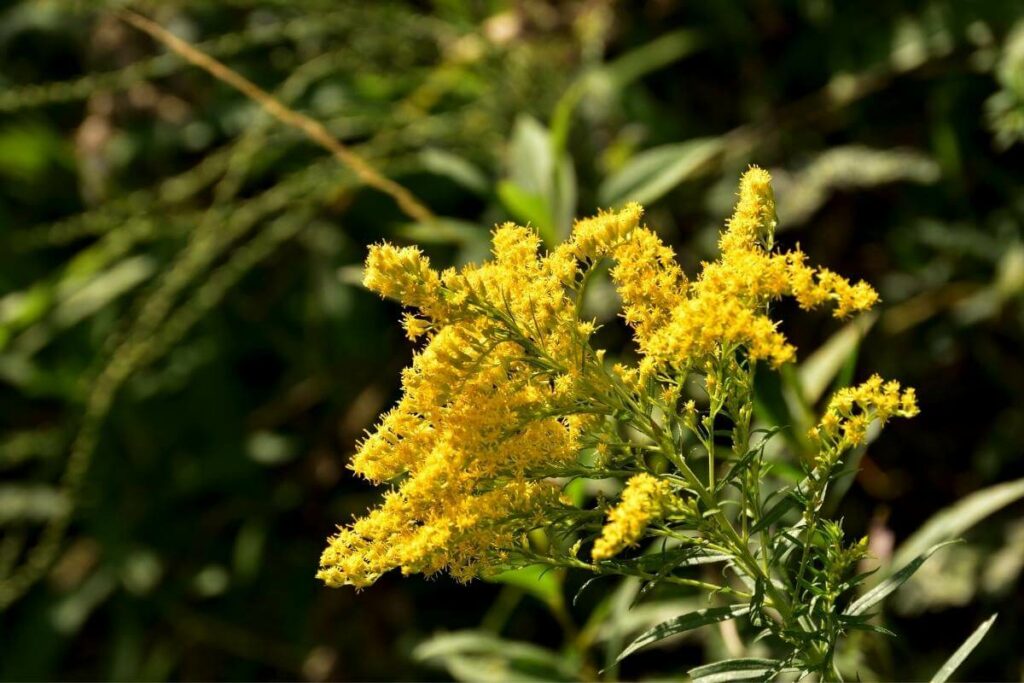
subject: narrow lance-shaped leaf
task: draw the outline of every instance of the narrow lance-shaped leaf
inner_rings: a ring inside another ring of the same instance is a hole
[[[754,658],[739,658],[719,662],[694,668],[688,672],[692,679],[693,683],[722,683],[732,681],[738,681],[761,680],[774,673],[779,662],[775,660]]]
[[[927,559],[939,549],[957,541],[949,541],[933,546],[897,572],[883,581],[850,605],[844,613],[851,616],[857,616],[863,614],[869,609],[883,600],[890,594],[896,590],[914,574]]]
[[[481,631],[467,630],[436,635],[418,645],[413,651],[413,659],[426,663],[437,663],[447,666],[450,659],[479,658],[490,658],[506,662],[510,665],[518,663],[548,670],[553,674],[557,672],[559,676],[571,675],[573,671],[565,658],[552,651],[530,643],[508,640]]]
[[[856,353],[861,341],[874,324],[878,317],[877,313],[869,312],[861,315],[843,327],[812,353],[803,360],[797,371],[797,376],[805,398],[810,404],[818,401],[825,393],[830,384],[834,381],[852,354]]]
[[[564,599],[562,593],[562,574],[558,571],[552,571],[550,567],[540,564],[536,564],[507,571],[488,578],[489,581],[510,585],[527,592],[534,596],[549,606],[562,606]]]
[[[662,623],[643,633],[625,648],[618,656],[616,661],[620,661],[631,654],[653,643],[674,635],[709,624],[728,620],[749,613],[749,605],[734,605],[726,607],[718,607],[695,611]]]
[[[598,191],[599,201],[605,205],[616,206],[631,200],[647,204],[655,201],[686,180],[704,171],[718,155],[723,147],[719,138],[696,138],[683,142],[659,146],[639,153],[602,183]]]
[[[779,521],[788,511],[797,506],[799,500],[790,492],[785,495],[782,499],[766,512],[763,515],[750,529],[751,534],[757,533],[761,530],[766,528]]]
[[[979,490],[936,514],[898,548],[892,563],[897,566],[918,555],[930,546],[959,536],[983,519],[1006,506],[1024,497],[1024,478]]]
[[[943,665],[933,677],[930,683],[945,683],[954,672],[966,659],[981,641],[985,636],[995,621],[998,615],[994,615],[982,623]]]

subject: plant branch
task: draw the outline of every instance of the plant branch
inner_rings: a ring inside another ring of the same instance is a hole
[[[214,58],[174,35],[157,23],[131,10],[122,10],[117,14],[122,20],[145,33],[190,63],[204,70],[219,80],[233,87],[258,104],[269,114],[281,122],[302,132],[312,140],[332,153],[335,158],[351,169],[362,182],[392,197],[405,214],[416,221],[428,222],[434,219],[434,214],[408,190],[394,181],[382,175],[359,156],[347,148],[332,135],[322,123],[286,106],[272,95]]]

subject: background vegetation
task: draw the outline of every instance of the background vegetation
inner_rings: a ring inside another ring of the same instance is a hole
[[[666,589],[629,611],[635,586],[596,585],[571,604],[580,576],[513,577],[500,585],[390,576],[364,592],[325,589],[312,578],[325,537],[379,495],[344,470],[356,439],[396,397],[399,371],[412,353],[397,323],[399,311],[356,286],[366,245],[381,239],[424,244],[438,263],[461,263],[484,254],[491,225],[509,219],[531,223],[549,240],[566,234],[572,217],[637,198],[690,270],[710,255],[739,174],[750,162],[769,167],[777,180],[781,241],[800,244],[813,261],[876,284],[884,300],[880,314],[845,329],[824,315],[805,315],[788,331],[805,358],[793,386],[766,387],[760,409],[797,429],[832,383],[877,372],[918,388],[923,413],[870,446],[837,512],[884,565],[911,544],[952,534],[967,540],[936,555],[887,607],[886,624],[901,638],[864,641],[865,660],[884,678],[927,678],[976,625],[996,611],[1001,617],[959,674],[966,679],[1019,680],[1024,674],[1021,571],[1024,559],[1024,282],[1024,9],[1006,0],[851,3],[823,0],[692,3],[658,0],[643,3],[438,0],[427,2],[288,1],[164,2],[133,6],[312,118],[379,171],[409,189],[437,218],[412,217],[297,130],[279,124],[238,91],[184,62],[118,17],[116,4],[31,0],[0,10],[0,679],[377,679],[537,675],[573,677],[579,649],[617,642],[692,598]],[[672,674],[735,645],[725,629],[638,655],[621,675]],[[598,284],[591,305],[609,347],[630,352],[609,291]],[[432,635],[464,629],[459,640]]]

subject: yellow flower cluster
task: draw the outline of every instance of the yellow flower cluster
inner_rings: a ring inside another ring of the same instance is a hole
[[[775,367],[794,358],[795,351],[766,312],[768,303],[785,295],[794,297],[802,308],[809,309],[833,300],[837,318],[868,309],[877,301],[877,293],[863,281],[854,284],[827,270],[810,268],[802,252],[772,253],[776,217],[769,173],[754,166],[742,176],[737,206],[720,241],[721,256],[718,261],[704,264],[699,278],[684,290],[667,288],[670,283],[680,283],[682,279],[671,265],[662,265],[662,256],[655,246],[647,244],[653,237],[637,230],[628,242],[612,252],[620,262],[640,254],[657,254],[660,258],[649,258],[643,281],[633,279],[637,266],[621,267],[612,272],[623,295],[627,320],[633,325],[643,354],[676,368],[691,367],[708,359],[722,357],[742,347],[752,360],[769,360]]]
[[[577,457],[585,438],[623,407],[613,401],[624,386],[637,393],[647,379],[665,371],[678,374],[741,355],[778,364],[790,359],[794,351],[767,315],[769,301],[788,294],[806,309],[833,300],[837,316],[866,309],[878,298],[870,287],[806,265],[804,254],[772,252],[775,211],[768,173],[753,167],[742,178],[738,205],[720,241],[722,255],[689,283],[671,251],[652,230],[641,225],[642,209],[636,204],[577,222],[568,241],[543,253],[537,232],[509,223],[493,232],[492,260],[438,273],[419,249],[382,244],[370,248],[363,281],[367,288],[417,310],[403,316],[407,337],[426,341],[402,376],[403,397],[359,446],[350,467],[371,482],[390,485],[380,505],[337,532],[322,555],[319,577],[330,585],[368,586],[387,570],[431,574],[445,569],[464,581],[505,562],[527,532],[550,521],[564,503],[553,477],[578,466]],[[610,275],[621,297],[624,317],[633,330],[642,356],[636,367],[604,368],[604,351],[592,349],[588,340],[597,326],[581,318],[577,308],[586,272],[604,257],[614,262]],[[662,499],[662,483],[640,474],[631,481],[594,551],[594,558],[609,557],[637,540]]]
[[[912,418],[919,413],[914,388],[908,388],[901,391],[901,384],[895,380],[886,382],[877,373],[861,385],[841,389],[833,395],[819,425],[811,429],[810,437],[826,448],[826,453],[842,451],[863,444],[870,422],[876,418],[882,426],[892,417]]]
[[[622,493],[619,503],[608,513],[608,520],[592,549],[592,557],[595,562],[613,557],[626,548],[634,545],[641,539],[649,524],[662,517],[671,506],[674,497],[669,483],[645,472],[630,477]]]
[[[319,577],[329,584],[365,586],[390,569],[431,574],[445,569],[465,580],[500,560],[523,532],[542,524],[551,510],[559,505],[559,487],[531,473],[551,470],[574,462],[579,435],[592,416],[574,415],[574,389],[592,327],[579,322],[567,285],[575,282],[579,271],[571,247],[538,256],[539,240],[534,230],[504,224],[493,233],[493,261],[437,274],[419,250],[382,245],[371,248],[363,283],[370,289],[418,308],[422,317],[406,316],[409,337],[428,336],[429,342],[402,375],[403,397],[361,444],[350,466],[373,483],[401,480],[369,514],[339,531],[322,555]]]

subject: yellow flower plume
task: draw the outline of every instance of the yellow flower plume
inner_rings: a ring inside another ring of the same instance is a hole
[[[623,393],[638,399],[649,384],[671,379],[671,386],[681,386],[688,372],[739,358],[781,365],[796,353],[769,316],[770,303],[788,295],[806,309],[832,302],[837,317],[868,309],[878,296],[865,282],[853,283],[827,270],[810,267],[801,251],[778,252],[774,249],[775,205],[768,173],[754,166],[742,176],[737,206],[720,239],[721,256],[688,281],[671,250],[654,231],[641,223],[643,210],[637,203],[576,222],[568,241],[544,252],[536,231],[509,223],[495,228],[491,260],[438,273],[418,248],[381,244],[370,247],[363,280],[366,288],[416,310],[405,314],[403,325],[409,338],[424,344],[402,376],[402,398],[358,446],[350,467],[369,481],[388,487],[380,505],[338,531],[322,554],[318,577],[330,585],[368,586],[387,571],[431,574],[446,570],[462,581],[509,564],[528,531],[551,524],[571,508],[561,495],[559,477],[583,467],[578,455],[621,410]],[[633,331],[641,357],[634,366],[605,367],[604,351],[590,346],[595,323],[582,319],[578,307],[587,273],[602,259],[612,260],[611,278],[622,300],[623,317]],[[608,558],[638,542],[672,495],[664,482],[640,472],[631,478],[592,551],[594,559]],[[903,392],[894,408],[892,386],[872,386],[848,398],[881,419],[910,411],[914,395]],[[845,409],[845,393],[823,429],[828,438],[856,439],[861,418]],[[662,385],[652,394],[674,401],[675,393]]]
[[[609,512],[607,524],[603,528],[600,536],[595,543],[592,552],[593,561],[601,561],[615,556],[628,547],[635,545],[642,537],[648,526],[662,516],[670,506],[673,496],[670,485],[665,481],[646,473],[640,473],[630,478],[622,492],[620,502]]]

